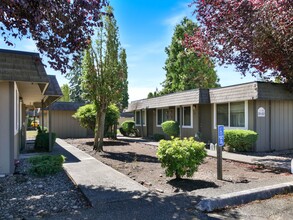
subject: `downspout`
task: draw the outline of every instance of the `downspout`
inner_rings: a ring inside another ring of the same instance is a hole
[[[180,120],[180,139],[184,138],[183,137],[182,130],[182,126],[183,120],[182,122],[183,118],[183,114],[182,109],[183,109],[181,105],[180,107],[180,116],[179,114]]]
[[[15,122],[16,118],[13,116],[15,115],[14,110],[14,106],[15,104],[14,99],[15,93],[14,84],[13,82],[9,82],[9,95],[10,93],[9,102],[9,107],[10,111],[9,118],[9,127],[10,125],[9,132],[10,135],[9,138],[10,145],[9,150],[10,148],[9,157],[10,157],[9,160],[10,165],[9,166],[9,173],[13,173],[15,168],[14,159],[14,131]]]

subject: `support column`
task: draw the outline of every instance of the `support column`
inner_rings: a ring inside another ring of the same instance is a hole
[[[140,113],[140,118],[141,126],[142,138],[144,138],[144,134],[143,123],[143,111],[141,108]]]
[[[50,153],[52,150],[52,146],[53,148],[52,143],[52,122],[51,118],[52,114],[51,109],[51,103],[48,108],[49,110],[49,129],[48,127],[49,131],[49,149]]]
[[[180,139],[184,138],[183,137],[182,131],[183,117],[183,108],[184,107],[180,106],[180,116],[179,114],[180,120]]]

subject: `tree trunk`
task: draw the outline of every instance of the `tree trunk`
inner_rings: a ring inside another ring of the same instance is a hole
[[[102,152],[103,150],[103,145],[104,131],[105,121],[106,111],[105,109],[101,109],[100,112],[97,112],[98,127],[97,128],[99,129],[96,129],[94,145],[94,150],[99,151],[97,152]]]
[[[97,150],[98,149],[99,135],[99,126],[100,118],[100,114],[99,110],[97,110],[96,115],[96,123],[94,133],[95,134],[94,139],[94,143],[93,150]]]

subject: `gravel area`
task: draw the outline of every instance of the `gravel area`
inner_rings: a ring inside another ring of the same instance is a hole
[[[63,212],[67,212],[71,213],[78,212],[79,209],[89,207],[88,203],[84,196],[68,177],[64,170],[54,175],[43,177],[35,177],[29,174],[28,171],[30,165],[27,161],[27,159],[21,159],[20,161],[19,170],[20,174],[12,175],[0,178],[0,219],[25,219],[34,217],[38,218],[52,215]]]

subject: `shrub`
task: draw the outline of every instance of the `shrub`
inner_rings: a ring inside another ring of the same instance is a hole
[[[171,121],[166,121],[161,124],[163,132],[169,136],[172,137],[172,136],[174,137],[178,137],[180,129],[179,131],[179,123],[174,121],[169,120]]]
[[[131,120],[126,120],[128,121],[124,121],[121,125],[121,128],[119,129],[122,135],[127,136],[139,136],[139,131],[136,127],[135,129],[135,122]]]
[[[76,119],[77,119],[82,127],[90,129],[93,131],[95,131],[96,119],[96,108],[94,104],[88,104],[78,108],[77,112],[72,116]]]
[[[56,139],[56,133],[52,133],[54,132],[50,133],[52,134],[52,143],[50,144],[52,144],[49,148],[49,133],[38,133],[37,137],[36,135],[35,146],[35,150],[40,151],[49,151],[50,147],[52,148],[54,146]]]
[[[166,139],[164,138],[166,137],[162,134],[154,134],[153,137],[155,141],[158,141]]]
[[[176,176],[176,178],[180,178],[185,175],[191,177],[198,168],[198,167],[203,161],[206,156],[205,145],[203,142],[196,142],[192,137],[188,139],[186,138],[182,140],[178,138],[166,141],[167,140],[161,140],[158,148],[157,155],[162,167],[167,169],[165,170],[166,176],[171,177]]]
[[[105,136],[107,136],[106,134],[109,132],[113,133],[114,135],[113,137],[115,138],[114,129],[114,125],[118,124],[118,120],[120,116],[120,112],[118,107],[114,104],[110,104],[112,105],[108,106],[105,118]]]
[[[66,158],[62,155],[44,155],[42,156],[37,156],[33,157],[28,160],[32,165],[29,171],[32,175],[38,176],[42,176],[51,175],[56,173],[62,170],[62,164],[64,163],[65,159]]]
[[[234,149],[239,152],[248,151],[252,150],[252,147],[255,142],[256,142],[258,135],[256,132],[249,130],[226,130],[224,131],[225,139],[225,144],[227,145],[228,149],[229,150]]]
[[[48,129],[47,127],[43,127],[43,130],[42,127],[38,125],[37,128],[38,134],[43,133],[45,133],[49,130]]]

